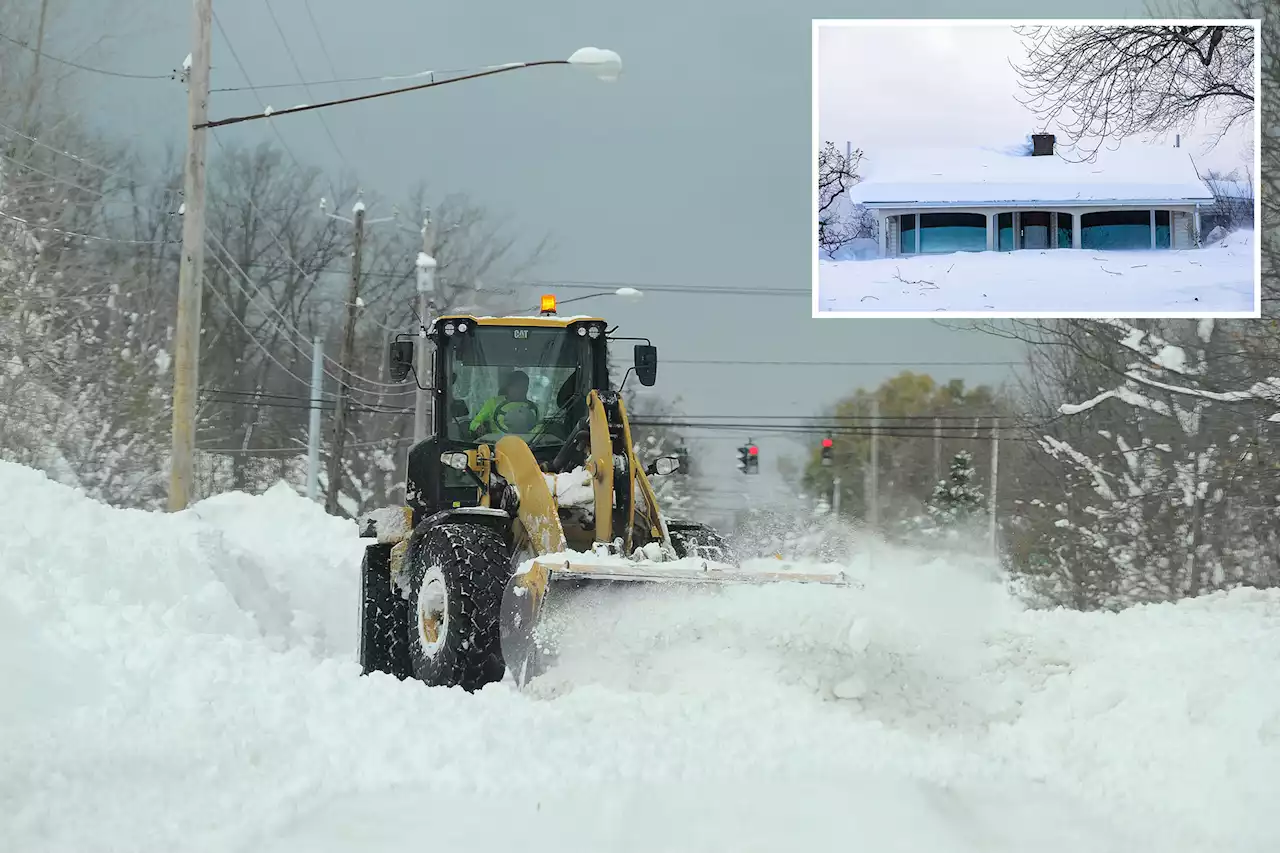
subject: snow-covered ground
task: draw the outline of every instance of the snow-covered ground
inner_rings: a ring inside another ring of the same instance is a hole
[[[1111,312],[1116,316],[1158,311],[1218,313],[1255,312],[1255,266],[1257,250],[1252,231],[1239,231],[1201,249],[1172,251],[1104,251],[1061,249],[1038,251],[958,253],[869,260],[819,260],[817,304],[818,312],[1051,312],[1060,316],[1092,312]]]
[[[27,469],[0,462],[0,837],[3,849],[86,851],[573,850],[1120,851],[1268,851],[1280,848],[1280,817],[1271,805],[1280,760],[1280,593],[1248,591],[1112,614],[1028,612],[1014,604],[985,563],[878,548],[848,568],[863,588],[745,587],[716,591],[638,587],[584,592],[554,610],[548,623],[560,652],[557,666],[521,693],[502,683],[474,695],[360,674],[354,659],[359,550],[354,528],[282,488],[259,497],[224,495],[172,516],[109,510]]]

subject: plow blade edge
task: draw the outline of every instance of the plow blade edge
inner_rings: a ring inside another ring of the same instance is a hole
[[[534,567],[549,574],[552,580],[601,580],[652,583],[711,584],[743,584],[758,585],[776,583],[813,583],[837,586],[854,586],[853,582],[842,571],[820,572],[759,571],[705,561],[693,566],[678,564],[669,565],[620,562],[616,563],[577,563],[567,560],[540,558],[534,561]]]

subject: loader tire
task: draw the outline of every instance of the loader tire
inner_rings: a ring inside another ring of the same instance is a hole
[[[687,522],[668,524],[668,531],[672,546],[678,558],[693,557],[730,565],[738,565],[737,557],[722,536],[712,528],[705,525]]]
[[[505,672],[500,633],[500,621],[504,590],[513,572],[509,549],[501,534],[491,528],[475,524],[449,523],[432,527],[424,533],[409,554],[408,647],[415,677],[431,686],[461,687],[470,693],[503,678]]]
[[[361,609],[359,655],[364,674],[383,672],[403,680],[413,675],[408,646],[408,602],[391,586],[390,571],[390,545],[375,544],[366,547],[361,569]]]

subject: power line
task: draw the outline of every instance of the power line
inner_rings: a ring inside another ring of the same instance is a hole
[[[206,234],[215,247],[224,254],[243,280],[252,287],[255,292],[251,293],[228,271],[230,278],[242,292],[251,299],[262,295],[261,290],[243,270],[226,247],[213,233]],[[284,328],[306,342],[309,337],[291,323],[270,298],[264,298],[268,306],[279,319]],[[400,388],[401,384],[383,383],[370,379],[345,368],[326,355],[324,360],[334,364],[351,378],[367,384],[384,388]],[[348,385],[351,389],[367,394],[376,394],[390,396],[411,393],[402,391],[393,392]],[[289,335],[284,331],[280,330],[287,342],[309,359],[312,353],[301,346]],[[337,382],[343,383],[343,379],[323,368],[325,375]],[[291,257],[289,259],[302,275],[311,278]]]
[[[330,72],[335,79],[339,76],[335,65],[315,16],[310,6],[309,0],[303,0],[303,6],[319,45],[322,54],[326,61]],[[348,81],[335,81],[333,82],[340,86],[340,93],[345,94],[341,88],[341,84]]]
[[[754,415],[708,414],[634,415],[637,417],[655,420],[666,417],[682,420],[696,420],[738,418],[754,421],[771,420],[793,420],[809,422],[827,422],[866,421],[870,422],[937,421],[949,422],[954,421],[969,423],[1008,416],[994,413],[984,413],[969,415],[938,415],[930,414],[908,415],[881,415],[877,416],[859,415]]]
[[[294,88],[302,88],[307,86],[338,85],[352,83],[381,81],[387,79],[382,75],[372,75],[370,76],[288,83],[262,84],[246,86],[221,87],[210,89],[211,92],[218,93],[248,91],[257,91]]]
[[[217,12],[213,10],[212,17],[233,59],[245,80],[248,87],[254,94],[264,112],[267,106],[256,88],[227,33],[221,22]],[[268,122],[285,152],[293,162],[296,168],[301,169],[300,163],[288,145],[275,122]],[[205,129],[216,141],[217,137],[213,135],[211,127]]]
[[[82,70],[107,76],[130,79],[163,80],[172,80],[177,79],[176,71],[165,74],[140,74],[115,71],[86,65],[52,55],[36,48],[19,39],[0,33],[0,40],[6,41],[56,63]]]
[[[275,356],[265,345],[261,343],[253,333],[235,313],[222,294],[215,288],[211,286],[206,273],[204,283],[207,289],[223,304],[232,320],[243,329],[249,339],[273,362],[282,370],[305,387],[310,387],[310,381],[298,376],[282,363]],[[210,256],[223,270],[229,278],[233,278],[226,266],[216,253],[211,252]]]
[[[137,240],[114,238],[81,232],[72,231],[51,226],[38,224],[0,211],[0,218],[18,223],[30,229],[47,231],[71,237],[107,243],[139,245],[166,245],[181,242],[177,240]]]
[[[127,181],[136,186],[138,185],[132,178],[119,172],[68,152],[62,151],[1,123],[0,128],[6,129],[54,153],[98,170],[105,174]],[[280,238],[268,224],[268,218],[263,215],[265,211],[255,203],[251,197],[246,197],[246,201],[252,210],[258,213],[264,228],[286,260],[306,279],[313,280],[315,275],[307,272],[292,256]],[[158,245],[181,242],[180,240],[166,241],[131,241],[66,231],[48,226],[39,226],[14,217],[9,217],[32,227],[56,231],[72,236],[109,242]],[[207,237],[226,254],[228,259],[244,279],[252,285],[253,283],[231,254],[212,232],[206,231]],[[350,376],[368,385],[383,388],[396,388],[400,386],[381,382],[346,371]],[[303,340],[310,340],[299,330],[268,300],[274,310],[288,329]],[[105,193],[82,187],[67,180],[44,172],[51,179],[63,182],[89,192],[96,192],[105,199]],[[137,210],[157,212],[126,199],[121,199],[120,202]],[[356,389],[367,394],[391,394],[378,390],[358,388]],[[215,142],[225,154],[225,149],[218,137],[211,132]],[[219,263],[231,279],[236,279],[224,265]],[[336,381],[341,381],[338,377],[326,371],[327,375]],[[167,188],[160,188],[167,192],[178,192]],[[336,362],[326,356],[326,360],[336,365]],[[295,166],[301,167],[294,157]],[[285,151],[292,157],[286,146]],[[302,349],[294,342],[295,348]],[[303,350],[304,354],[310,355],[308,351]]]
[[[309,99],[315,100],[314,96],[309,85],[305,83],[305,77],[297,60],[283,28],[275,12],[270,0],[264,0],[266,8],[275,28],[280,36],[285,52],[303,84],[304,89]],[[318,111],[317,116],[327,137],[342,161],[347,167],[351,168],[346,156],[337,142],[323,113]]]
[[[906,361],[884,360],[877,361],[855,360],[846,361],[828,360],[768,360],[746,359],[672,359],[664,358],[661,363],[674,364],[778,366],[845,366],[892,367],[961,366],[1016,366],[1024,363],[1016,361]]]
[[[631,282],[582,279],[497,279],[490,284],[544,289],[550,291],[561,289],[587,289],[614,290],[628,286],[642,291],[716,295],[775,296],[797,296],[812,297],[812,291],[806,288],[762,287],[753,288],[722,285],[696,285],[630,281]],[[401,273],[386,271],[372,271],[364,273],[365,278],[399,279],[409,277]]]

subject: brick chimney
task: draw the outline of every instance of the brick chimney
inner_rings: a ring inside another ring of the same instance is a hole
[[[1054,155],[1055,136],[1054,134],[1041,133],[1032,135],[1032,156],[1050,156]]]

